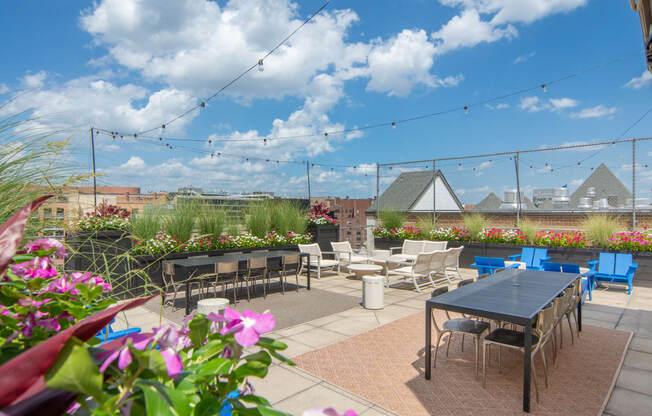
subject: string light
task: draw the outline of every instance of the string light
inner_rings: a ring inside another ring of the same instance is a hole
[[[396,122],[392,121],[391,125],[392,127],[392,129],[396,129]]]
[[[258,62],[258,71],[262,73],[263,71],[264,73],[263,59],[259,59]]]
[[[210,138],[208,141],[209,146],[210,145],[212,144],[212,140]]]
[[[265,137],[263,140],[263,144],[266,145],[267,144],[267,140]]]
[[[206,104],[203,100],[200,104],[201,109],[202,108],[205,108]]]
[[[469,107],[465,105],[464,108],[465,114],[467,114],[468,116],[469,112]]]
[[[326,138],[328,136],[328,132],[325,132],[324,135]]]
[[[548,92],[547,91],[547,86],[545,83],[541,85],[541,87],[544,93]]]

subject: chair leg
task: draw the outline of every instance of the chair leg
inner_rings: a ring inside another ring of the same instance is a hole
[[[462,336],[461,345],[461,351],[463,354],[464,350],[464,340],[465,334],[463,333],[460,335]]]
[[[433,360],[433,368],[436,368],[436,364],[438,351],[439,345],[441,341],[441,336],[442,338],[443,333],[439,333],[437,339],[437,341],[435,345],[435,350]]]
[[[487,356],[487,351],[488,345],[487,343],[483,343],[483,373],[482,375],[483,379],[482,384],[483,388],[486,388],[486,376]]]
[[[573,312],[573,317],[576,323],[576,333],[579,340],[580,335],[578,318],[577,317],[577,304],[573,309],[572,314]]]
[[[571,336],[571,342],[573,346],[574,344],[574,337],[573,330],[570,317],[570,313],[567,313],[566,316],[570,332]]]
[[[548,369],[547,362],[545,354],[545,343],[541,348],[540,353],[543,361],[544,369],[544,373],[545,387],[549,389],[548,374]]]
[[[480,336],[478,335],[474,337],[475,341],[475,364],[476,378],[479,374],[479,356],[480,340]]]
[[[298,278],[299,280],[299,275],[298,270],[295,276],[296,278],[296,288],[298,294],[299,292],[299,283]]]
[[[417,289],[417,292],[421,293],[421,290],[418,284],[415,276],[412,277],[413,283],[414,284],[416,291]]]
[[[454,333],[450,332],[449,335],[447,342],[446,355],[448,358],[449,354],[450,342],[453,334]]]

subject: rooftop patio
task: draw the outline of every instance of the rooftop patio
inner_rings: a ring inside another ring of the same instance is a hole
[[[499,375],[496,364],[489,368],[487,390],[482,389],[481,377],[475,378],[473,370],[473,343],[467,339],[463,353],[458,338],[453,338],[449,358],[441,350],[430,381],[423,379],[423,314],[425,301],[430,298],[430,290],[418,294],[410,284],[400,283],[385,289],[385,308],[377,310],[364,309],[360,304],[362,283],[346,273],[325,272],[319,280],[313,278],[311,291],[305,290],[305,274],[299,278],[300,289],[287,287],[285,295],[276,289],[266,297],[240,301],[235,309],[271,310],[277,318],[277,328],[269,335],[289,345],[286,355],[297,362],[297,368],[275,363],[265,379],[253,379],[254,387],[278,409],[299,414],[308,407],[332,405],[344,409],[352,409],[363,415],[392,414],[474,414],[479,408],[452,405],[468,394],[468,403],[483,403],[483,414],[518,414],[522,368],[520,355],[503,352],[503,372]],[[648,383],[652,372],[652,290],[647,281],[641,281],[629,297],[619,284],[593,291],[593,300],[584,304],[582,337],[571,346],[569,334],[564,337],[564,345],[550,374],[550,386],[547,390],[540,382],[541,402],[538,406],[532,395],[532,414],[596,414],[605,401],[604,415],[646,414],[652,403],[652,391]],[[117,326],[138,326],[145,330],[168,321],[179,323],[184,317],[183,309],[164,308],[160,317],[160,305],[153,301],[148,305],[132,310],[118,317]],[[396,395],[402,391],[417,398],[410,407]],[[338,366],[316,365],[336,353]],[[388,375],[394,383],[383,382],[383,368],[397,373]],[[463,278],[476,277],[476,270],[462,269]],[[629,343],[629,332],[634,333]],[[369,370],[361,375],[360,369]]]

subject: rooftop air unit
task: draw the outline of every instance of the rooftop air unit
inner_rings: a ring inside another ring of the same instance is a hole
[[[567,187],[563,187],[555,189],[553,200],[553,209],[558,210],[568,210],[570,207],[570,199],[568,189]]]
[[[509,191],[504,191],[504,202],[500,205],[500,209],[503,210],[515,210],[518,208],[517,205],[517,194],[516,190],[507,190]]]

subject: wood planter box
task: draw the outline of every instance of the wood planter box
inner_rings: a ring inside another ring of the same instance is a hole
[[[321,250],[330,252],[333,251],[330,243],[339,241],[339,225],[321,225],[317,226],[309,226],[307,231],[313,235],[313,242],[318,243]]]
[[[598,259],[601,252],[629,253],[633,255],[633,261],[639,265],[634,281],[652,281],[652,252],[646,251],[631,251],[602,249],[598,248],[554,247],[535,246],[539,248],[546,248],[553,262],[578,264],[585,267],[587,262]],[[448,241],[448,247],[455,247],[464,246],[460,259],[460,267],[469,268],[474,261],[475,256],[500,257],[507,259],[508,255],[520,254],[524,245],[505,244],[476,242],[468,242]],[[392,247],[401,247],[404,239],[389,239],[375,238],[374,242],[376,249],[388,249]]]

